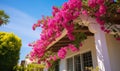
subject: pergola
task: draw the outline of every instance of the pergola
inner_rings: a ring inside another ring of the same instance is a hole
[[[82,15],[81,14],[82,21],[82,23],[80,19],[79,21],[79,18],[74,21],[77,22],[79,24],[79,28],[74,30],[74,34],[77,33],[82,32],[86,34],[88,36],[94,36],[95,42],[95,44],[97,56],[98,68],[99,66],[100,71],[111,71],[111,68],[109,58],[107,45],[106,41],[105,32],[101,30],[100,25],[99,26],[94,18],[93,18]],[[71,41],[66,37],[67,31],[65,30],[63,30],[62,35],[60,37],[56,38],[56,40],[50,44],[47,48],[47,50],[54,51],[52,52],[57,52],[60,48],[65,46],[72,42],[73,41]],[[115,28],[113,24],[112,30],[113,29]],[[109,33],[112,34],[116,34],[113,32]],[[120,24],[117,24],[118,28],[120,28],[118,25]],[[115,21],[118,23],[118,20]],[[118,31],[119,33],[119,30],[115,30]]]

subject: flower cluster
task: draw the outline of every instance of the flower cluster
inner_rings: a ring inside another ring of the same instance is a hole
[[[89,0],[88,4],[91,10],[92,10],[94,11],[90,11],[90,15],[91,13],[93,17],[94,16],[96,19],[96,20],[101,27],[101,28],[104,32],[109,33],[111,31],[113,31],[107,27],[104,26],[106,25],[110,25],[107,23],[118,24],[119,24],[119,22],[115,22],[115,18],[116,16],[120,16],[119,9],[120,11],[120,3],[119,5],[120,1],[112,0],[96,0],[98,1],[94,0]]]
[[[78,18],[82,14],[86,16],[90,16],[95,18],[98,23],[101,27],[102,30],[108,33],[111,31],[104,27],[104,25],[109,21],[109,23],[111,19],[106,20],[108,17],[112,16],[112,13],[120,13],[120,6],[112,0],[85,0],[87,1],[81,0],[68,0],[68,2],[66,2],[60,7],[62,8],[58,8],[54,6],[53,7],[52,16],[50,17],[44,17],[35,24],[32,26],[33,30],[35,30],[37,26],[42,28],[42,33],[40,35],[40,39],[35,42],[36,43],[32,44],[29,45],[33,47],[33,49],[31,53],[31,59],[39,58],[37,59],[40,60],[41,60],[43,56],[44,56],[48,45],[50,45],[56,38],[60,36],[63,30],[65,29],[67,30],[67,34],[68,38],[72,41],[75,41],[76,38],[75,37],[73,34],[74,29],[75,25],[73,21]],[[49,62],[51,59],[55,61],[55,60],[60,58],[61,59],[65,58],[67,51],[67,49],[69,49],[74,52],[74,51],[78,51],[78,46],[72,44],[68,44],[68,46],[62,47],[61,47],[60,51],[59,49],[57,55],[47,57],[46,60],[43,60],[48,64],[48,68],[51,64]],[[113,9],[113,8],[111,9],[114,5],[117,8]],[[79,42],[76,44],[78,45],[80,44],[82,46]],[[81,39],[80,42],[82,42]],[[76,40],[78,41],[80,40]],[[109,10],[110,9],[110,12]]]
[[[66,55],[68,49],[69,51],[69,48],[72,52],[76,52],[79,51],[79,48],[77,48],[72,44],[68,44],[68,46],[62,47],[58,52],[58,56],[60,59],[64,59]]]
[[[66,29],[67,31],[68,38],[71,40],[75,40],[75,39],[72,33],[73,33],[74,29],[74,25],[73,20],[77,18],[78,16],[79,18],[80,12],[79,12],[81,9],[81,5],[82,5],[81,1],[77,0],[69,0],[68,2],[64,3],[61,9],[58,8],[54,6],[53,7],[52,17],[44,17],[35,24],[33,25],[33,29],[34,31],[36,27],[42,27],[42,33],[39,35],[41,36],[40,40],[38,40],[34,43],[33,48],[33,50],[31,54],[32,59],[34,57],[41,58],[44,54],[46,48],[50,43],[51,45],[51,42],[55,41],[56,38],[60,36],[62,31],[64,30],[62,29]],[[66,52],[60,51],[64,53]],[[63,58],[62,56],[61,58]]]
[[[72,44],[68,44],[68,46],[62,47],[61,48],[58,52],[57,55],[50,55],[50,57],[48,58],[46,58],[45,62],[47,62],[46,65],[48,67],[50,67],[53,61],[56,61],[58,59],[64,59],[66,55],[68,50],[72,50],[70,51],[75,52],[79,51],[79,48],[77,48]]]

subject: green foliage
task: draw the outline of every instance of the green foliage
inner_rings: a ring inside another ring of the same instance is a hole
[[[14,71],[25,71],[27,69],[23,66],[17,66],[19,65],[15,66],[14,67]]]
[[[87,39],[87,37],[84,33],[80,32],[79,32],[75,34],[75,41],[74,39],[73,43],[75,46],[75,47],[79,48],[80,47],[80,43],[86,39]]]
[[[44,67],[44,65],[38,64],[37,64],[31,63],[33,64],[30,64],[26,66],[17,66],[13,69],[15,69],[15,71],[43,71]]]
[[[59,64],[60,60],[56,60],[58,61],[54,61],[52,64],[52,66],[47,70],[50,71],[59,71]]]
[[[26,68],[26,70],[33,71],[34,68],[36,71],[43,71],[43,70],[45,66],[40,64],[29,64]]]
[[[15,65],[17,65],[19,57],[21,44],[21,39],[16,36],[12,33],[0,32],[0,70],[5,71],[11,71]]]
[[[9,22],[8,18],[9,20],[9,16],[2,10],[0,10],[0,26],[4,24],[7,24]]]

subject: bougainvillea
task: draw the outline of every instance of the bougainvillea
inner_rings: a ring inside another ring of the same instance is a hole
[[[50,17],[44,17],[35,24],[33,26],[33,30],[35,30],[37,26],[42,28],[42,33],[39,35],[41,36],[39,40],[38,40],[33,44],[31,44],[29,45],[33,47],[33,49],[31,53],[31,59],[35,59],[37,58],[38,60],[45,61],[47,63],[47,67],[51,67],[49,66],[51,65],[49,61],[52,59],[54,61],[59,58],[61,59],[65,58],[67,51],[67,49],[69,49],[74,52],[74,51],[78,51],[80,46],[82,46],[81,42],[84,40],[85,40],[84,34],[82,34],[76,35],[81,37],[77,37],[73,35],[73,32],[75,28],[75,23],[73,21],[82,15],[89,16],[90,16],[96,19],[97,24],[99,24],[100,25],[102,30],[105,32],[109,33],[111,30],[107,27],[105,27],[107,23],[117,23],[113,21],[115,20],[110,20],[113,18],[120,15],[120,1],[108,0],[68,0],[68,2],[66,2],[60,7],[62,8],[58,8],[54,6],[53,7],[52,16]],[[67,35],[68,37],[71,41],[75,41],[75,43],[73,42],[72,44],[68,44],[68,46],[62,47],[61,48],[59,51],[58,49],[58,53],[51,55],[47,56],[45,60],[44,56],[46,52],[47,54],[47,46],[48,46],[54,41],[55,41],[57,37],[59,37],[64,29],[67,31]],[[77,40],[77,39],[81,39],[82,40]],[[79,35],[82,35],[82,38],[81,36]],[[118,37],[117,39],[119,39]]]

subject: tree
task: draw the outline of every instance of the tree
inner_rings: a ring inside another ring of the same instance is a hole
[[[9,22],[8,18],[9,20],[9,16],[2,10],[0,10],[0,26],[4,24],[7,24]]]
[[[16,66],[18,62],[19,58],[20,50],[22,43],[21,44],[21,39],[13,34],[14,33],[0,32],[0,70],[3,71],[12,71],[14,66]]]

